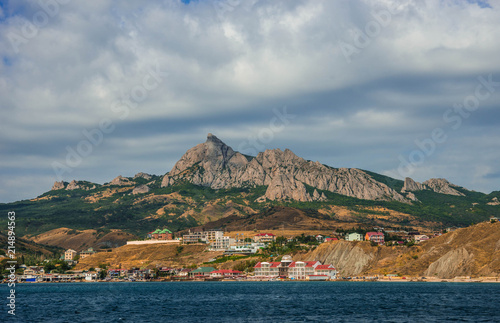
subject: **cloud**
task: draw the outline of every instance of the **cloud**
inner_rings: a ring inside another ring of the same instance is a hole
[[[427,138],[437,126],[445,129],[449,139],[413,173],[421,181],[429,177],[450,177],[463,186],[487,191],[499,188],[493,178],[484,175],[464,176],[474,157],[488,155],[480,164],[494,172],[499,155],[492,149],[498,140],[498,107],[500,88],[496,85],[488,98],[454,130],[443,119],[443,114],[455,104],[462,104],[479,84],[478,77],[492,75],[494,81],[500,81],[500,68],[496,62],[500,46],[498,42],[500,9],[485,1],[391,1],[225,1],[170,1],[126,2],[109,0],[88,2],[56,2],[59,6],[48,9],[33,1],[8,1],[0,8],[0,105],[2,112],[0,131],[1,165],[12,178],[30,175],[41,179],[30,192],[17,187],[6,191],[4,202],[31,197],[48,189],[47,178],[57,179],[51,165],[55,162],[64,163],[68,147],[75,149],[85,137],[84,132],[98,129],[103,120],[110,121],[114,130],[105,134],[103,140],[65,179],[80,178],[105,183],[120,173],[129,174],[147,170],[161,174],[168,171],[185,150],[204,140],[207,132],[212,132],[236,148],[268,127],[274,110],[286,106],[296,117],[270,140],[259,144],[259,148],[291,148],[299,155],[335,166],[356,167],[383,172],[397,171],[400,155],[406,156],[416,148],[415,141]],[[484,144],[480,132],[492,139]],[[346,55],[345,48],[355,49]]]

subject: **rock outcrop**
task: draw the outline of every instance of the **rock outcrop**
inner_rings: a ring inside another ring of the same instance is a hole
[[[500,202],[497,197],[495,197],[491,200],[492,201],[487,203],[487,204],[493,206],[495,206],[500,205]]]
[[[119,176],[112,180],[109,184],[109,185],[113,185],[124,186],[131,185],[133,184],[129,179],[124,177],[120,175]]]
[[[72,180],[68,185],[66,188],[66,190],[73,190],[82,188],[78,185],[78,184],[76,180]]]
[[[147,180],[150,180],[152,177],[152,175],[146,173],[140,172],[135,175],[134,175],[133,179],[139,178],[143,178]]]
[[[66,183],[62,181],[59,182],[57,181],[53,184],[53,188],[52,186],[51,190],[56,190],[65,189],[67,183]]]
[[[269,186],[264,197],[270,200],[280,200],[291,199],[301,201],[310,201],[315,199],[306,192],[305,184],[320,190],[334,192],[340,194],[363,199],[376,200],[393,200],[403,202],[409,202],[403,196],[385,184],[377,181],[365,172],[358,169],[341,168],[337,169],[323,165],[318,162],[307,161],[297,156],[291,151],[287,149],[283,151],[279,149],[267,150],[260,153],[255,157],[248,157],[236,152],[212,134],[208,134],[207,141],[194,147],[187,151],[168,174],[162,179],[162,188],[180,181],[187,181],[197,185],[208,186],[215,189],[251,186]],[[323,200],[327,197],[323,194],[316,200]]]
[[[426,181],[422,183],[417,182],[410,178],[406,176],[404,183],[404,185],[401,191],[403,193],[419,191],[424,190],[431,190],[437,193],[459,196],[464,196],[466,195],[454,189],[459,186],[450,183],[445,179],[440,178],[438,179],[434,178]],[[419,201],[414,194],[413,196],[415,199],[408,195],[406,197],[415,201]]]
[[[403,193],[408,192],[417,191],[427,189],[420,183],[416,182],[412,179],[406,176],[402,190]]]
[[[137,194],[142,194],[147,193],[151,190],[150,189],[147,185],[139,185],[132,190],[132,194],[136,195]]]
[[[433,178],[435,179],[430,179],[422,183],[425,185],[435,192],[445,194],[459,196],[464,196],[466,195],[462,193],[453,188],[454,187],[459,187],[455,185],[450,183],[445,179],[440,178],[438,179]]]

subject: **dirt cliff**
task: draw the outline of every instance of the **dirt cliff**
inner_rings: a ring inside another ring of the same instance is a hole
[[[428,276],[440,278],[452,278],[458,276],[500,276],[500,223],[483,223],[451,232],[409,248],[401,247],[372,246],[367,242],[356,242],[336,241],[323,244],[303,257],[306,260],[318,260],[322,262],[334,264],[343,276],[382,274],[396,274],[412,276]]]

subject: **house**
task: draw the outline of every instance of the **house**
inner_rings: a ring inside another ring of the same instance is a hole
[[[166,229],[157,229],[154,231],[150,233],[148,233],[148,237],[149,237],[156,240],[173,240],[173,236],[172,232],[168,229],[164,228]]]
[[[179,276],[182,277],[186,277],[190,274],[193,269],[187,268],[183,268],[181,269],[177,272],[178,277]]]
[[[112,278],[115,278],[124,277],[128,276],[129,270],[127,269],[109,269],[107,275]]]
[[[415,243],[419,243],[423,241],[429,240],[429,236],[425,235],[415,235],[414,237]]]
[[[325,237],[325,242],[336,241],[338,241],[338,238],[334,237],[333,238],[331,237],[327,237],[326,239]]]
[[[367,232],[365,236],[365,240],[373,242],[379,244],[383,244],[384,242],[384,234],[381,232]]]
[[[98,276],[98,273],[94,271],[90,272],[86,272],[84,275],[85,277],[85,281],[96,281]]]
[[[221,270],[217,270],[213,271],[210,273],[210,277],[217,278],[232,278],[239,277],[243,275],[243,272],[235,270],[227,270],[223,269]]]
[[[253,237],[253,241],[257,243],[267,243],[275,241],[276,236],[274,234],[270,233],[259,233]]]
[[[80,254],[80,259],[84,259],[94,254],[95,254],[95,252],[93,248],[91,247],[86,250],[88,251],[81,251]]]
[[[69,249],[65,251],[64,256],[64,260],[67,261],[72,261],[77,254],[77,252],[76,251],[72,249]]]
[[[324,241],[325,237],[321,235],[319,235],[319,234],[315,236],[316,240],[321,243],[322,242]]]
[[[363,239],[362,235],[358,233],[354,232],[355,233],[350,233],[345,236],[345,240],[348,241],[362,241]]]
[[[23,273],[25,275],[35,275],[44,274],[44,268],[41,266],[30,266],[26,268]]]
[[[215,271],[216,269],[213,267],[200,267],[190,272],[189,275],[191,277],[198,278],[209,277],[211,272]]]

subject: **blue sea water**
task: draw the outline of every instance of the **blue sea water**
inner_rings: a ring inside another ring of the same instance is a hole
[[[425,283],[407,282],[395,283],[373,282],[161,282],[135,283],[67,283],[45,284],[20,284],[16,286],[16,318],[7,314],[6,298],[8,294],[7,285],[0,285],[0,294],[3,300],[0,322],[173,322],[458,322],[500,322],[500,284],[472,283]]]

